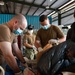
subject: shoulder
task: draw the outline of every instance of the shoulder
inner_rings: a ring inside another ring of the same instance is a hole
[[[7,26],[3,24],[4,25],[0,25],[0,32],[9,32],[10,30]]]
[[[52,25],[52,28],[56,30],[59,30],[60,28],[58,26],[54,25]]]
[[[41,28],[36,32],[40,33],[43,29],[44,28]]]
[[[59,28],[59,27],[55,25],[51,25],[51,27],[55,28]]]

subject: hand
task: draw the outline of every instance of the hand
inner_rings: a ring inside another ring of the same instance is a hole
[[[29,68],[25,68],[23,72],[24,75],[34,75],[34,74]]]
[[[27,63],[21,63],[20,61],[19,67],[22,72],[24,71],[24,69],[28,67]]]
[[[14,74],[17,75],[24,75],[22,72],[22,71],[19,72]]]
[[[50,39],[48,42],[50,44],[58,44],[58,40],[54,39]]]
[[[34,54],[35,54],[39,53],[37,51],[37,49],[33,44],[33,48]]]
[[[44,48],[40,47],[38,49],[39,52],[43,51],[43,49]]]
[[[22,66],[27,67],[28,67],[27,63],[23,63],[25,64],[21,63]]]
[[[32,46],[33,50],[37,50],[37,49],[34,45]]]

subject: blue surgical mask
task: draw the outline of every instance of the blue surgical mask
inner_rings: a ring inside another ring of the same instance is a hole
[[[44,29],[46,30],[51,26],[49,24],[41,27]]]
[[[22,31],[19,27],[18,29],[13,31],[15,34],[20,34],[24,31],[23,30]]]

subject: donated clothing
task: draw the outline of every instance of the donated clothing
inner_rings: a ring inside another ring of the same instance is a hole
[[[45,52],[43,54],[40,58],[37,64],[37,68],[41,74],[42,75],[62,75],[58,73],[63,72],[75,72],[75,42],[70,41],[72,40],[68,40],[64,42],[59,44],[60,45],[55,46],[51,48]]]
[[[10,42],[12,46],[12,42],[13,43],[17,42],[17,38],[14,37],[16,37],[14,33],[12,33],[10,29],[7,25],[8,24],[2,24],[4,25],[0,25],[0,42],[6,42],[4,41],[9,42]],[[0,49],[0,65],[4,66],[3,65],[4,59],[2,53]]]
[[[23,38],[23,44],[26,43],[31,44],[29,45],[34,45],[35,39],[36,36],[34,34],[30,35],[29,33],[25,33],[24,37]],[[23,55],[32,60],[33,60],[35,55],[33,48],[29,48],[25,46],[26,48],[25,55]]]
[[[44,28],[39,29],[36,36],[36,40],[42,41],[41,42],[42,47],[43,47],[47,44],[50,39],[58,39],[59,37],[59,39],[63,37],[64,37],[64,35],[62,31],[56,26],[55,25],[51,25],[47,30],[43,29]]]

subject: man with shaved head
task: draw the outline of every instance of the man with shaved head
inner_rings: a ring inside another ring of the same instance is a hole
[[[21,51],[20,51],[17,43],[17,39],[14,33],[12,32],[16,31],[20,33],[24,30],[25,30],[25,29],[27,26],[27,21],[25,17],[26,16],[23,16],[22,14],[18,14],[16,15],[9,21],[8,22],[1,25],[0,26],[0,64],[3,68],[4,66],[3,62],[4,63],[5,60],[6,62],[9,66],[15,73],[15,75],[22,75],[22,74],[19,67],[18,66],[18,65],[14,56],[13,53],[14,52],[16,57],[20,60],[22,64],[25,64],[26,63],[22,55]]]

